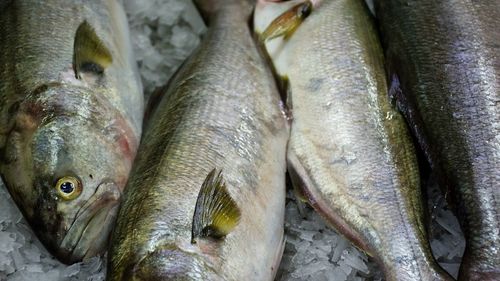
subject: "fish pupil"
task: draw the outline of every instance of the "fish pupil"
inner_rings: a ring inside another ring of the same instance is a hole
[[[73,183],[69,182],[65,182],[61,184],[61,191],[65,193],[70,193],[74,190],[74,186]]]

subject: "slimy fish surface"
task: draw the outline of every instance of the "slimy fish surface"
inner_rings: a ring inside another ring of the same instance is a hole
[[[388,1],[375,1],[387,60],[389,78],[392,82],[391,94],[406,118],[440,181],[440,185],[454,207],[466,239],[466,246],[459,275],[459,280],[500,280],[500,46],[500,2],[495,0],[476,1],[460,0]]]
[[[208,22],[209,28],[201,45],[183,65],[168,85],[163,97],[149,119],[133,170],[124,194],[124,199],[112,238],[108,264],[107,280],[273,280],[283,251],[285,194],[286,146],[288,135],[288,123],[283,113],[280,97],[271,73],[257,49],[248,24],[253,7],[244,0],[199,1],[198,5]]]
[[[453,280],[436,263],[431,253],[423,221],[423,210],[416,153],[403,117],[391,103],[387,91],[382,50],[373,21],[364,2],[360,0],[334,0],[312,7],[308,1],[298,4],[274,20],[268,15],[262,18],[267,5],[280,5],[261,2],[255,13],[255,29],[264,30],[260,38],[267,41],[265,34],[277,35],[274,31],[283,30],[288,37],[272,49],[270,55],[279,74],[288,80],[288,105],[292,116],[291,133],[287,153],[289,171],[294,185],[298,192],[340,232],[378,261],[384,271],[386,280]],[[313,10],[297,15],[300,5]],[[289,24],[296,27],[290,29],[276,24]]]
[[[41,241],[50,252],[65,263],[71,263],[102,253],[105,249],[116,214],[121,193],[127,179],[139,142],[141,131],[143,111],[142,87],[132,55],[125,12],[116,0],[67,1],[55,0],[42,1],[16,0],[12,1],[2,1],[0,13],[0,173],[10,194]]]

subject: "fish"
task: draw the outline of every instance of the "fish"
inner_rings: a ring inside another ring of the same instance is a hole
[[[286,184],[286,146],[289,134],[289,127],[276,83],[252,36],[249,24],[253,7],[249,1],[233,0],[197,1],[200,12],[207,21],[208,29],[201,44],[185,62],[168,84],[146,125],[136,161],[124,192],[116,226],[113,232],[108,253],[107,280],[273,280],[284,249],[284,219]]]
[[[7,189],[36,235],[49,252],[63,263],[70,264],[101,254],[105,251],[118,209],[121,194],[127,180],[140,140],[144,112],[142,86],[132,50],[125,13],[119,2],[114,0],[67,1],[57,0],[40,1],[30,0],[3,1],[0,13],[0,116],[0,173]]]
[[[254,16],[255,30],[263,31],[259,36],[267,45],[269,38],[261,34],[277,37],[282,32],[286,37],[279,46],[274,46],[270,55],[279,76],[287,80],[288,108],[291,113],[291,132],[287,150],[288,171],[297,194],[308,203],[342,234],[352,241],[356,246],[374,258],[384,272],[385,280],[453,280],[435,261],[430,249],[424,222],[424,211],[416,151],[404,119],[389,98],[384,66],[384,56],[374,22],[364,1],[360,0],[321,1],[315,5],[302,1],[275,18],[265,14],[266,5],[280,5],[260,0]],[[311,11],[297,15],[296,11],[301,9],[300,5],[310,7]],[[291,29],[282,25],[299,26]]]
[[[439,180],[440,186],[458,218],[466,240],[466,246],[459,273],[459,280],[500,280],[500,59],[498,55],[500,51],[500,1],[406,1],[390,1],[376,1],[376,12],[380,26],[387,63],[387,75],[391,82],[391,95],[406,118],[435,175]]]

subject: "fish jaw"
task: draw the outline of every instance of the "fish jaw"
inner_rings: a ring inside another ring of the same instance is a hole
[[[114,222],[121,193],[125,185],[137,148],[137,138],[126,121],[103,100],[93,98],[85,88],[50,85],[49,89],[36,93],[36,98],[29,99],[20,104],[13,116],[15,123],[7,137],[0,163],[0,171],[7,188],[20,209],[45,247],[62,262],[70,264],[103,252],[112,226]],[[70,175],[81,183],[82,191],[76,198],[69,200],[62,198],[55,188],[58,180]]]
[[[108,239],[113,228],[119,205],[121,196],[121,191],[116,184],[109,182],[105,182],[100,184],[96,192],[79,211],[74,221],[69,228],[64,238],[55,251],[57,257],[64,262],[70,264],[100,254],[106,248]]]

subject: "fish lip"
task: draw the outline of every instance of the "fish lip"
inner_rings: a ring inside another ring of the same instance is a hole
[[[88,230],[98,227],[103,230],[92,235],[98,236],[107,235],[111,228],[110,226],[113,225],[119,205],[121,196],[121,190],[113,181],[103,181],[98,187],[96,191],[79,210],[59,246],[56,254],[60,260],[65,263],[70,264],[79,261],[93,253],[89,253],[91,244],[83,246],[85,252],[77,251],[84,236]],[[104,217],[99,215],[103,213],[107,214]],[[111,216],[112,222],[108,222]],[[109,225],[103,225],[106,221]],[[102,251],[105,249],[99,249]]]

